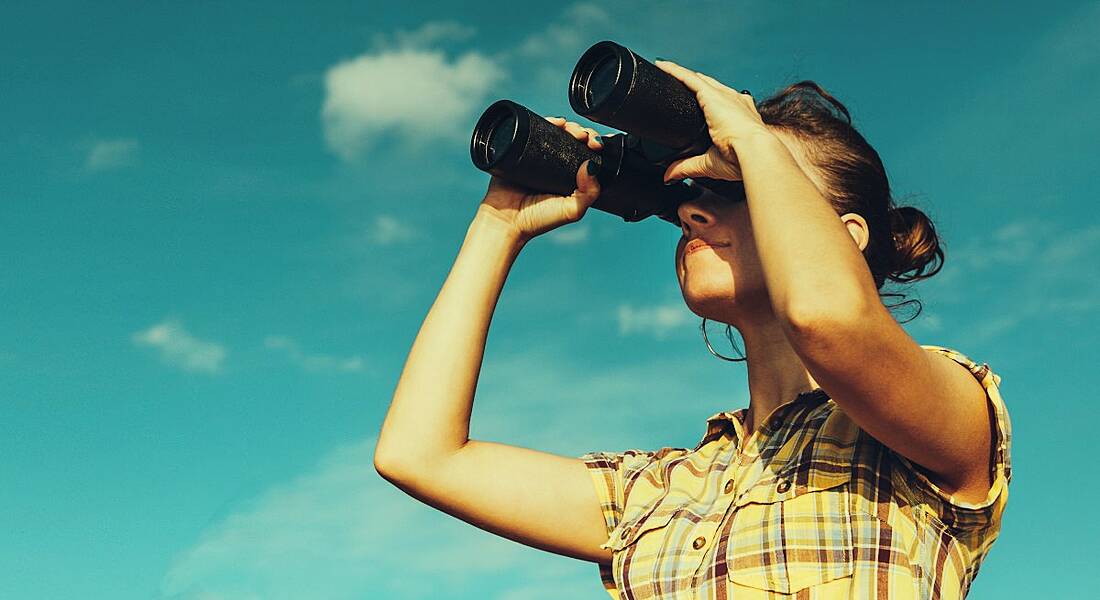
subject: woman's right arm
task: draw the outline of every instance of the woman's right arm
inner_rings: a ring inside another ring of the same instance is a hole
[[[577,177],[577,191],[569,198],[529,194],[494,178],[470,226],[454,264],[414,341],[382,427],[373,459],[376,469],[383,477],[417,499],[480,528],[524,544],[560,554],[598,562],[609,562],[610,551],[598,547],[607,540],[605,524],[591,478],[582,460],[486,441],[468,439],[473,399],[491,318],[510,268],[526,242],[537,235],[581,218],[598,194],[598,184],[582,168]],[[589,138],[586,132],[572,123],[560,124],[580,139]],[[588,141],[593,150],[601,146],[594,140]]]

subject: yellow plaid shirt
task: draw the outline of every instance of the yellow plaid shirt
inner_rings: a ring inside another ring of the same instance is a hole
[[[985,388],[995,429],[990,465],[994,482],[985,500],[976,504],[958,500],[935,485],[918,466],[866,434],[819,388],[777,408],[751,437],[738,457],[746,409],[716,414],[708,419],[706,433],[695,449],[667,447],[655,451],[593,452],[583,455],[601,502],[609,539],[603,546],[614,551],[612,563],[598,565],[604,587],[615,600],[673,599],[677,600],[875,598],[964,598],[1000,529],[1010,478],[1010,421],[999,391],[1000,376],[952,349],[925,345],[925,350],[942,353],[968,368]]]

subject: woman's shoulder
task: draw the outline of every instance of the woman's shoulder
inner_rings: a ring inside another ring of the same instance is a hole
[[[987,388],[991,385],[996,386],[1000,385],[1001,377],[995,373],[987,362],[979,362],[953,348],[938,345],[922,344],[921,347],[927,351],[945,356],[965,367],[973,374],[983,386]]]

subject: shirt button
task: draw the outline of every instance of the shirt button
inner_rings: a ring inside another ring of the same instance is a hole
[[[783,420],[778,417],[773,417],[769,422],[769,427],[773,430],[777,430],[781,428],[783,424]]]
[[[779,493],[783,493],[789,490],[791,486],[791,482],[788,480],[781,480],[777,486],[777,490]]]
[[[693,548],[697,550],[701,548],[705,543],[706,541],[704,537],[701,536],[696,538],[693,542]]]
[[[734,484],[733,480],[728,480],[725,485],[724,488],[724,493],[728,494],[732,492],[734,488]]]

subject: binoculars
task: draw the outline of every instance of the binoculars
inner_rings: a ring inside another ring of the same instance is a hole
[[[733,200],[745,199],[743,182],[699,178],[664,184],[663,175],[671,161],[705,152],[712,145],[706,120],[693,92],[675,78],[623,46],[611,41],[601,41],[584,52],[574,68],[569,84],[569,103],[575,112],[591,120],[627,132],[600,137],[604,147],[598,152],[527,108],[509,100],[499,100],[488,107],[476,123],[471,140],[471,158],[476,167],[509,182],[539,192],[565,195],[574,191],[577,171],[585,159],[598,163],[601,194],[591,207],[619,216],[628,222],[639,221],[654,215],[679,227],[678,206],[707,190]]]

